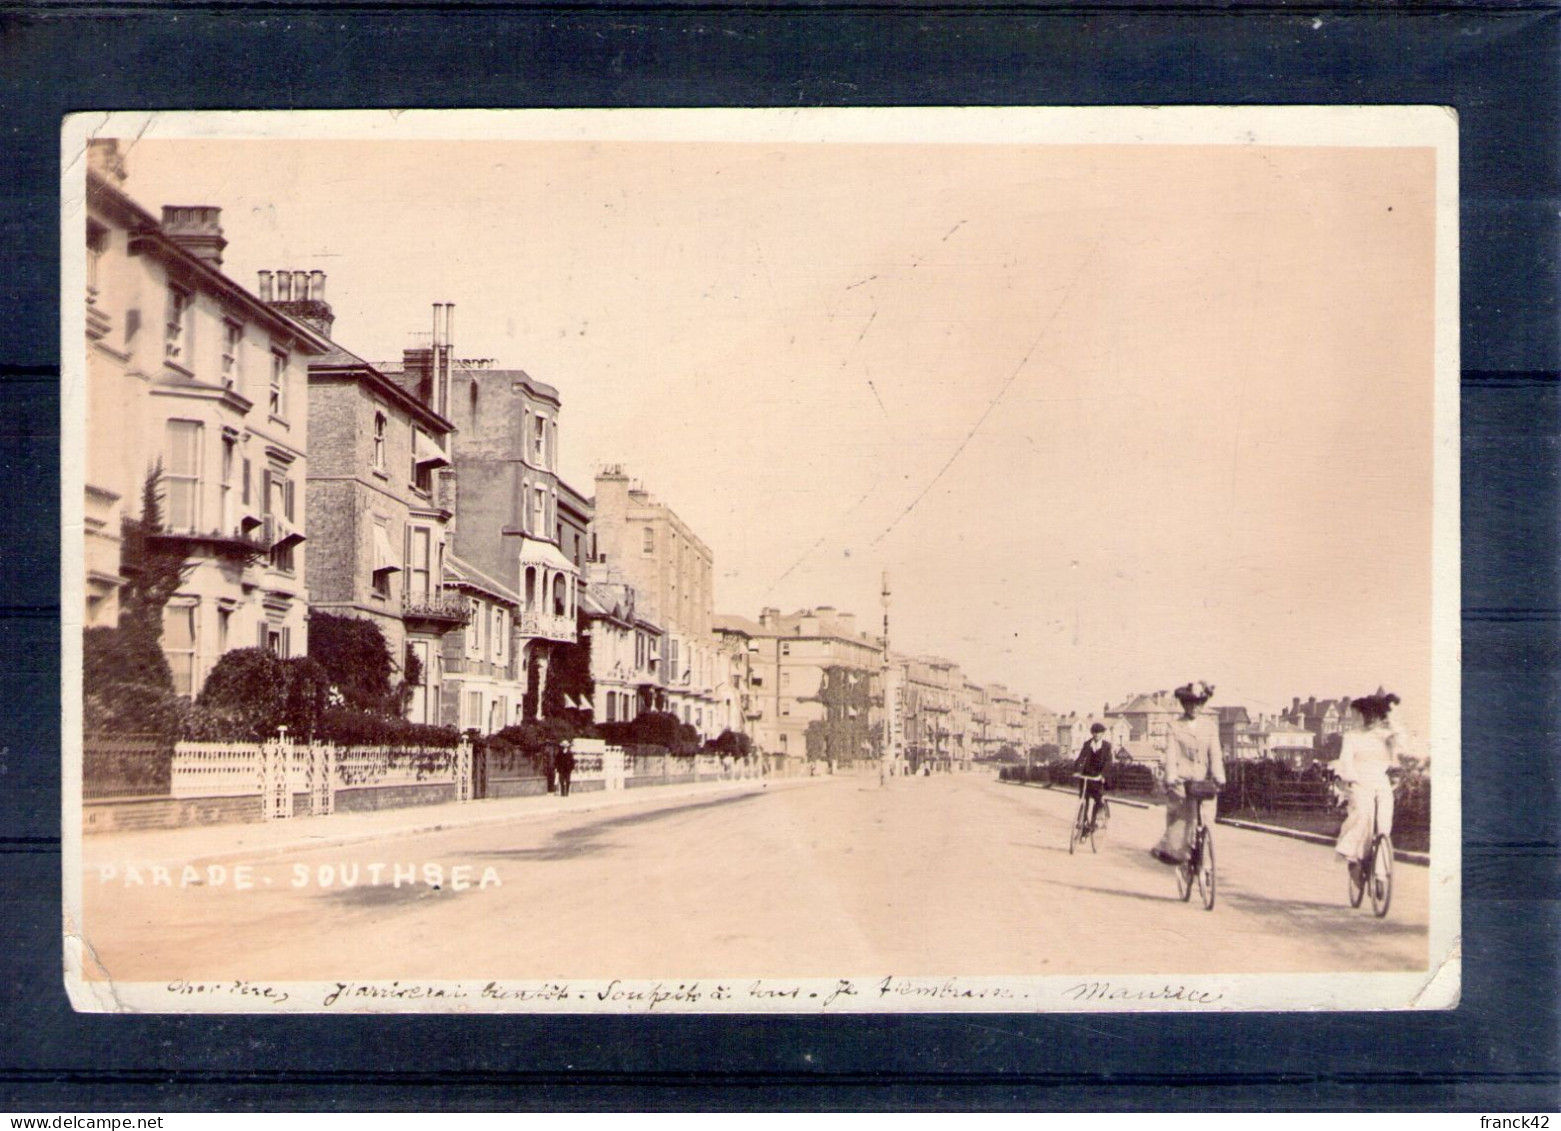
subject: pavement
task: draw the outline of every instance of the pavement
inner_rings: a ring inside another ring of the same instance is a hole
[[[112,860],[135,861],[145,866],[176,866],[269,858],[308,849],[369,843],[487,825],[503,825],[562,814],[586,814],[608,809],[662,805],[671,801],[817,783],[823,778],[742,779],[618,790],[590,790],[563,797],[553,793],[356,812],[340,812],[320,817],[306,816],[244,824],[211,824],[168,829],[127,830],[92,834],[84,840],[84,860],[89,863]]]
[[[1216,830],[1220,892],[1213,912],[1178,899],[1173,873],[1146,854],[1164,825],[1161,811],[1115,806],[1110,828],[1091,853],[1066,850],[1075,799],[1062,791],[1015,789],[974,773],[893,779],[881,787],[875,774],[635,790],[619,795],[473,803],[474,815],[420,813],[413,829],[405,811],[313,819],[329,833],[288,842],[264,825],[87,837],[82,925],[95,976],[134,981],[237,978],[282,980],[819,977],[890,972],[898,976],[1269,973],[1424,970],[1428,964],[1428,872],[1402,869],[1387,919],[1347,906],[1345,874],[1327,847],[1223,826]],[[147,873],[152,858],[166,862],[162,883]]]

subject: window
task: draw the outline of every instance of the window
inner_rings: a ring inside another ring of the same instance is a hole
[[[87,276],[88,302],[94,302],[100,287],[100,264],[109,244],[109,232],[105,226],[95,221],[88,220],[86,239],[87,261]]]
[[[546,528],[546,496],[545,487],[538,486],[533,489],[530,531],[534,537],[541,538]]]
[[[265,493],[262,503],[265,517],[282,520],[289,525],[295,520],[295,485],[281,470],[273,468],[262,472],[263,485]],[[289,573],[295,569],[293,540],[282,541],[285,530],[281,529],[281,523],[272,522],[272,568]]]
[[[165,361],[185,365],[189,354],[189,323],[192,298],[191,292],[179,287],[170,287],[169,291],[165,329]]]
[[[545,451],[546,443],[545,439],[547,422],[545,418],[539,415],[533,418],[534,432],[533,430],[532,461],[535,466],[546,467]]]
[[[482,691],[470,691],[467,696],[467,708],[465,726],[469,728],[480,728],[482,720]]]
[[[193,696],[196,662],[197,620],[198,607],[193,604],[168,605],[164,611],[163,649],[172,671],[174,692],[186,696]]]
[[[642,553],[648,555],[654,553],[655,547],[655,533],[654,529],[650,527],[646,527],[643,531]]]
[[[167,454],[163,474],[166,502],[166,520],[169,531],[196,532],[200,521],[200,496],[202,425],[197,421],[170,420],[166,425]]]
[[[221,533],[230,534],[236,530],[235,499],[234,483],[237,461],[237,437],[225,434],[222,439],[220,478],[220,511]]]
[[[225,388],[232,389],[240,386],[240,363],[243,329],[240,323],[230,320],[225,320],[224,327],[223,351],[221,358],[221,373],[222,383]]]
[[[386,439],[387,419],[383,413],[376,413],[374,421],[373,446],[373,466],[376,470],[384,471],[386,459]]]
[[[286,372],[288,360],[287,355],[281,351],[273,351],[270,380],[269,397],[269,411],[272,416],[284,417],[286,413]]]
[[[221,655],[227,652],[229,645],[232,611],[228,609],[217,609],[217,654]]]
[[[606,700],[606,722],[613,723],[617,721],[617,696],[613,693],[608,693]]]
[[[431,595],[431,530],[426,527],[409,527],[408,532],[407,557],[408,579],[408,596],[424,601]]]

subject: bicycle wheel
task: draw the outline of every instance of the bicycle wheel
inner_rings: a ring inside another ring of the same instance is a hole
[[[1366,886],[1366,874],[1371,863],[1371,852],[1368,847],[1367,858],[1354,863],[1353,867],[1347,866],[1347,880],[1349,901],[1351,908],[1358,908],[1361,904],[1365,894]]]
[[[1204,829],[1200,837],[1201,847],[1198,857],[1197,883],[1205,910],[1212,910],[1215,904],[1216,892],[1216,877],[1214,843],[1211,831]]]
[[[1095,819],[1095,832],[1097,836],[1103,836],[1107,830],[1110,816],[1110,808],[1108,803],[1102,800],[1096,812]]]
[[[1085,803],[1081,802],[1071,827],[1068,849],[1070,856],[1074,853],[1084,827],[1085,815]]]
[[[1374,913],[1379,919],[1387,914],[1391,902],[1393,875],[1393,848],[1390,836],[1383,834],[1376,839],[1372,870],[1368,883]]]

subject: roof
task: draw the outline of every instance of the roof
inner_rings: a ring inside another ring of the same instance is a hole
[[[752,621],[737,615],[717,614],[712,617],[712,628],[716,631],[722,631],[742,634],[752,637],[776,635],[769,630]]]
[[[89,202],[107,212],[118,212],[132,230],[131,235],[152,241],[161,256],[176,263],[191,275],[262,322],[290,337],[298,347],[311,354],[321,353],[329,346],[328,340],[312,328],[287,316],[253,294],[216,267],[193,254],[167,233],[160,221],[121,189],[89,169],[87,176],[87,197]]]
[[[1181,710],[1168,695],[1154,694],[1137,694],[1130,701],[1119,707],[1113,709],[1113,713],[1147,713],[1163,711],[1175,712]]]
[[[512,590],[475,567],[451,554],[446,554],[444,570],[446,577],[457,584],[476,589],[514,604],[520,604],[520,596]]]
[[[480,379],[493,379],[523,384],[531,394],[540,398],[549,399],[557,405],[562,404],[559,392],[555,387],[537,380],[523,370],[515,369],[490,369],[472,368],[456,365],[452,372]]]
[[[455,426],[411,393],[372,363],[348,351],[333,340],[325,339],[329,349],[318,359],[311,362],[309,368],[311,377],[341,377],[359,380],[370,386],[387,400],[397,405],[434,430],[446,434],[456,432]]]

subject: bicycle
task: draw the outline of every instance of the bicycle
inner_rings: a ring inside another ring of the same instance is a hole
[[[1109,818],[1109,808],[1103,796],[1096,810],[1095,818],[1092,822],[1089,817],[1089,800],[1087,790],[1088,783],[1096,781],[1104,782],[1103,775],[1079,775],[1079,805],[1074,821],[1070,830],[1069,853],[1074,854],[1076,847],[1081,841],[1088,839],[1092,852],[1099,852],[1095,840],[1096,835],[1104,832],[1106,823]]]
[[[1189,901],[1194,886],[1198,890],[1205,910],[1213,910],[1216,897],[1216,873],[1213,831],[1203,822],[1202,803],[1218,796],[1217,784],[1211,781],[1187,781],[1187,796],[1196,802],[1193,834],[1187,860],[1176,868],[1178,894],[1183,902]]]
[[[1356,908],[1360,906],[1369,887],[1374,915],[1378,918],[1385,917],[1391,903],[1394,852],[1390,834],[1381,832],[1379,826],[1379,800],[1374,797],[1372,823],[1365,854],[1355,868],[1351,869],[1348,879],[1350,907]]]

